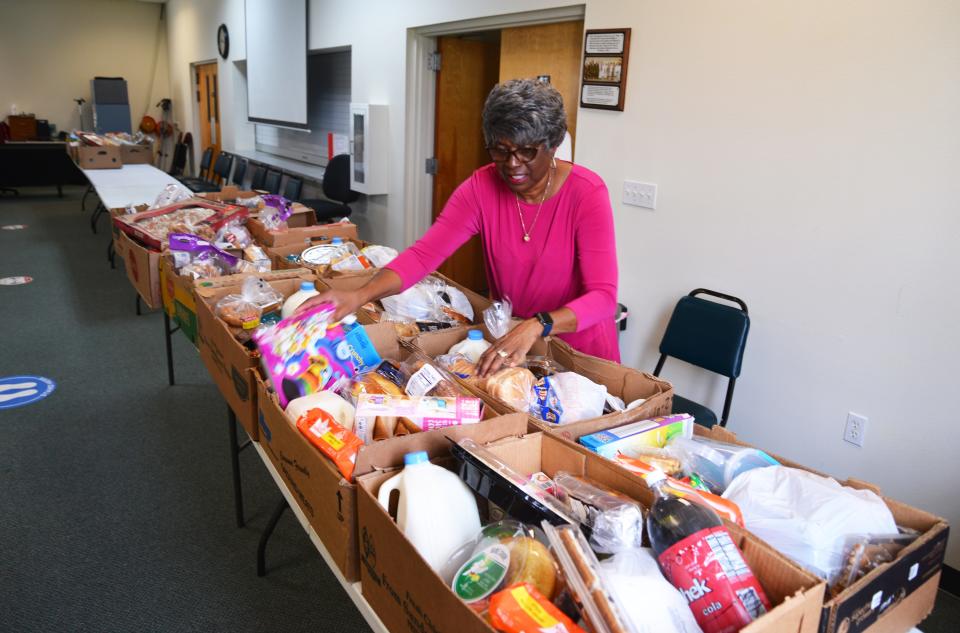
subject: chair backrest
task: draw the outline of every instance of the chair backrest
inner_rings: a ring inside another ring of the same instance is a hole
[[[205,179],[208,177],[213,155],[213,147],[211,146],[205,149],[201,157],[198,176]]]
[[[746,304],[738,298],[705,289],[696,289],[678,301],[668,324],[659,348],[662,355],[676,358],[730,378],[736,378],[740,375],[742,360],[750,324]],[[702,293],[739,304],[739,308],[698,297]],[[663,364],[662,357],[656,373]]]
[[[296,201],[300,199],[303,182],[301,179],[293,177],[289,177],[283,191],[283,197],[291,201]]]
[[[266,174],[265,168],[261,166],[256,165],[252,168],[252,172],[250,188],[254,190],[264,190],[264,182]]]
[[[231,182],[236,185],[242,187],[248,164],[248,160],[239,160],[235,167],[231,178]]]
[[[175,177],[182,175],[186,164],[187,156],[187,145],[184,143],[177,143],[174,147],[173,155],[168,174]]]
[[[282,176],[282,172],[276,171],[268,170],[266,174],[262,188],[272,194],[278,194],[280,189],[280,184]]]
[[[233,166],[234,156],[225,152],[221,152],[218,156],[214,164],[213,171],[214,176],[216,176],[222,184],[226,184]]]
[[[350,154],[341,154],[331,158],[325,169],[322,185],[323,193],[328,199],[347,204],[357,200],[359,193],[350,189]]]

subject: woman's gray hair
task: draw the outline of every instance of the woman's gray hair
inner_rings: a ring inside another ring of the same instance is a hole
[[[482,115],[482,127],[486,145],[491,146],[501,140],[506,140],[519,146],[529,146],[543,144],[549,149],[557,148],[563,140],[567,129],[566,115],[561,94],[549,84],[535,79],[514,79],[495,85],[486,99]]]

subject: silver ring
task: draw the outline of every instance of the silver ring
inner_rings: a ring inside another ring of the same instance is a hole
[[[502,358],[507,358],[509,355],[509,353],[502,349],[501,349],[497,351],[497,354]]]

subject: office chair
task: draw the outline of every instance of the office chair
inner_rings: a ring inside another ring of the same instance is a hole
[[[258,190],[262,191],[264,188],[264,184],[266,173],[265,167],[254,165],[252,169],[251,182],[250,186],[251,190]]]
[[[329,222],[335,219],[349,217],[352,211],[348,204],[358,200],[359,193],[350,189],[350,157],[347,153],[332,157],[325,169],[322,184],[322,191],[326,199],[309,199],[299,201],[306,206],[313,209],[319,222]]]
[[[278,194],[280,190],[280,184],[282,176],[282,172],[270,170],[268,170],[264,180],[263,187],[269,194]]]
[[[203,152],[200,163],[198,176],[194,177],[186,176],[178,178],[180,182],[193,191],[210,191],[201,187],[208,187],[210,183],[210,169],[212,161],[213,147],[209,146]]]
[[[721,417],[719,421],[720,426],[726,426],[729,416],[732,398],[736,381],[740,374],[743,355],[750,324],[747,307],[741,299],[714,291],[700,288],[681,298],[674,309],[659,347],[661,355],[652,375],[659,376],[667,357],[673,357],[729,378]],[[690,413],[701,426],[711,427],[718,423],[716,414],[705,406],[674,394],[673,413]],[[707,295],[737,304],[739,308],[698,297],[697,295]]]
[[[291,201],[299,199],[301,194],[303,182],[302,180],[291,176],[288,179],[286,184],[283,189],[283,197]]]
[[[239,160],[237,163],[232,175],[230,182],[235,185],[242,188],[248,164],[248,160]]]

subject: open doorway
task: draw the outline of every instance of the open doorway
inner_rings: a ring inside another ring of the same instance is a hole
[[[433,222],[454,190],[477,168],[489,162],[481,129],[481,112],[486,95],[496,83],[515,78],[540,77],[554,85],[564,97],[571,137],[575,138],[583,29],[583,10],[582,6],[542,12],[535,12],[433,27],[413,38],[410,59],[425,66],[411,68],[408,74],[410,87],[408,107],[418,113],[413,123],[413,142],[408,145],[408,165],[422,166],[428,158],[432,175],[407,171],[407,209],[430,209],[429,213],[406,218],[407,239],[412,242]],[[480,241],[474,237],[441,266],[440,272],[478,292],[486,292],[487,284]],[[422,72],[428,63],[431,71]]]
[[[194,71],[196,94],[196,115],[199,133],[199,145],[193,150],[195,154],[203,151],[210,146],[213,150],[211,166],[221,151],[221,137],[219,103],[218,66],[216,62],[194,64]]]

